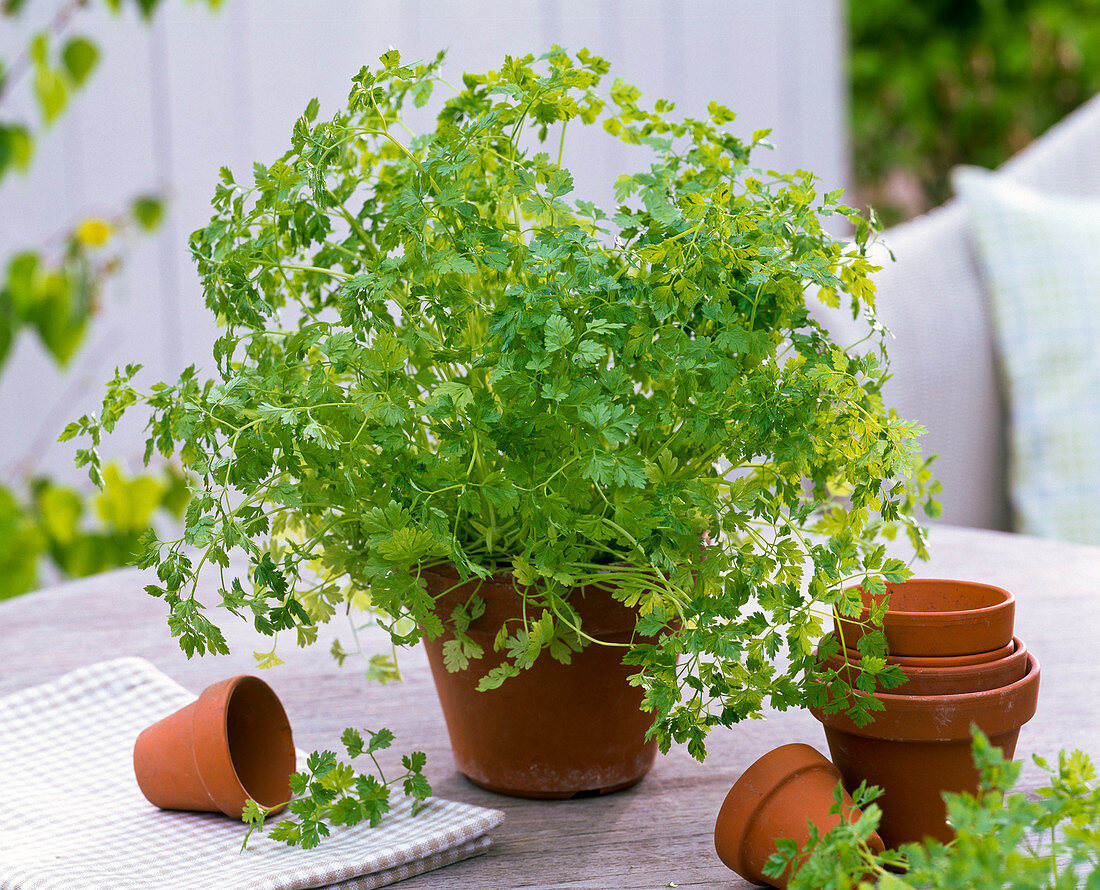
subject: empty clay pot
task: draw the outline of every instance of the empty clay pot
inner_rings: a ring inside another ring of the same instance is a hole
[[[917,696],[874,693],[885,709],[874,713],[873,723],[860,727],[842,713],[827,715],[820,708],[810,707],[815,717],[823,723],[832,758],[849,788],[863,781],[879,786],[885,794],[877,801],[883,813],[878,832],[889,846],[920,841],[928,835],[946,843],[953,838],[941,795],[944,791],[973,793],[978,789],[979,775],[972,761],[970,727],[976,724],[1009,759],[1013,755],[1020,727],[1036,713],[1040,668],[1033,655],[1028,655],[1027,675],[1013,684],[992,690],[954,695]]]
[[[950,667],[979,664],[999,660],[1012,654],[1015,648],[1015,638],[1011,642],[995,650],[959,656],[910,656],[891,654],[886,655],[886,661],[890,664],[898,664],[904,667]],[[857,649],[842,648],[841,651],[848,660],[857,660],[861,657]]]
[[[462,583],[452,565],[421,571],[429,592],[437,601],[437,613],[448,618],[456,604],[465,603],[476,591],[486,604],[485,614],[471,623],[467,633],[486,653],[463,671],[448,672],[443,664],[442,647],[451,634],[424,641],[458,769],[477,785],[507,795],[540,798],[567,798],[586,793],[607,793],[630,786],[642,778],[655,762],[656,740],[644,740],[653,716],[640,710],[643,691],[627,681],[638,668],[622,665],[623,646],[588,645],[565,665],[543,653],[532,667],[505,681],[499,688],[479,693],[476,688],[481,677],[503,660],[493,648],[493,639],[501,624],[523,616],[523,601],[507,572],[481,582],[475,578]],[[615,600],[606,589],[593,586],[572,590],[569,601],[580,616],[585,632],[602,641],[625,644],[633,640],[636,613]]]
[[[900,666],[907,679],[902,685],[886,689],[880,687],[879,691],[900,695],[918,696],[956,694],[989,690],[1009,685],[1023,678],[1028,666],[1026,645],[1020,640],[1014,637],[1011,653],[1001,659],[969,665],[940,667]],[[859,655],[849,658],[845,649],[845,654],[832,656],[823,660],[823,667],[836,671],[854,686],[858,676]]]
[[[795,841],[801,849],[809,839],[808,821],[823,834],[840,823],[841,815],[829,812],[834,803],[833,792],[842,779],[838,769],[812,746],[795,743],[774,749],[760,758],[743,773],[726,796],[715,825],[715,848],[723,863],[749,881],[785,888],[790,877],[789,869],[779,878],[764,877],[763,868],[770,856],[776,852],[776,841],[784,837]],[[851,822],[857,821],[860,813],[845,790],[843,797],[844,816]],[[879,853],[885,847],[877,834],[872,834],[868,844]]]
[[[987,652],[1003,647],[1012,641],[1015,602],[1013,594],[993,585],[972,582],[932,579],[911,579],[904,582],[886,585],[889,604],[883,623],[888,653],[895,655],[920,656],[956,656]],[[834,632],[843,647],[854,649],[859,638],[868,630],[865,626],[869,619],[869,606],[874,597],[862,591],[865,608],[859,619],[834,620]]]
[[[210,685],[193,703],[145,729],[136,740],[133,755],[136,778],[143,794],[153,804],[164,809],[221,812],[239,820],[249,797],[265,807],[280,807],[290,799],[289,777],[295,768],[296,757],[289,720],[275,692],[258,677],[242,675]]]

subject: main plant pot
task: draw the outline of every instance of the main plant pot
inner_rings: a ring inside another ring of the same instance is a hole
[[[239,820],[249,797],[265,807],[280,807],[290,799],[289,777],[295,768],[296,756],[289,720],[275,692],[260,678],[244,675],[217,682],[204,690],[197,700],[145,729],[136,740],[133,752],[135,775],[142,793],[153,805],[165,809],[221,812]]]
[[[485,613],[471,624],[467,633],[486,653],[464,670],[449,673],[443,665],[442,647],[451,634],[424,641],[449,734],[457,768],[475,784],[502,794],[538,798],[568,798],[583,794],[601,794],[623,789],[639,781],[655,763],[656,742],[643,739],[653,718],[640,710],[643,691],[627,682],[638,668],[623,665],[624,646],[588,645],[565,666],[543,651],[534,665],[495,689],[479,693],[476,688],[479,679],[503,660],[493,649],[493,639],[503,623],[521,619],[523,603],[507,572],[481,582],[474,578],[462,584],[454,567],[439,567],[421,572],[441,618],[448,618],[456,604],[464,603],[476,592],[486,603]],[[568,599],[581,618],[584,632],[599,640],[620,644],[631,643],[637,614],[614,600],[607,590],[591,586],[574,590]]]
[[[794,743],[774,749],[761,757],[744,772],[727,794],[716,821],[714,835],[715,848],[723,864],[750,881],[786,888],[790,877],[790,868],[777,878],[763,875],[764,864],[776,850],[776,840],[783,838],[794,840],[800,850],[810,838],[810,822],[823,834],[840,823],[842,814],[829,812],[834,805],[834,790],[841,781],[841,773],[819,752],[809,745]],[[842,807],[844,817],[850,822],[856,822],[861,814],[843,788]],[[876,832],[868,838],[869,847],[881,853],[885,846]]]
[[[1015,600],[1010,592],[992,585],[973,582],[935,579],[912,579],[885,585],[890,604],[882,625],[888,654],[910,656],[964,656],[996,650],[1010,643],[1013,635]],[[869,619],[869,607],[876,598],[861,589],[864,608],[858,619],[834,619],[834,632],[843,647],[855,649]]]
[[[921,841],[926,835],[947,843],[954,836],[946,820],[946,809],[941,796],[943,792],[976,792],[980,776],[972,761],[970,727],[975,724],[1007,758],[1013,756],[1020,727],[1034,716],[1037,704],[1040,670],[1034,655],[1028,655],[1028,672],[1021,680],[999,689],[956,695],[913,696],[878,693],[873,695],[885,708],[875,712],[873,722],[861,728],[842,713],[827,715],[819,707],[810,709],[823,724],[832,759],[843,776],[847,787],[854,787],[862,781],[879,786],[885,792],[878,801],[883,815],[878,830],[888,846]]]

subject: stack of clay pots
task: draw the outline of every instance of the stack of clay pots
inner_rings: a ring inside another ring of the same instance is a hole
[[[971,726],[976,724],[1007,757],[1013,756],[1020,727],[1035,714],[1040,666],[1021,640],[1013,635],[1015,602],[1012,593],[990,585],[960,581],[916,579],[886,586],[890,601],[883,624],[889,663],[899,665],[907,680],[902,685],[872,693],[884,709],[873,712],[874,721],[860,727],[843,712],[826,713],[833,708],[811,709],[824,726],[831,757],[849,789],[864,781],[882,787],[880,835],[888,847],[929,837],[947,842],[954,836],[947,821],[942,792],[976,791],[979,779],[971,754]],[[868,632],[872,598],[865,593],[863,616],[835,622],[834,633],[840,645],[839,653],[822,659],[821,670],[844,675],[854,685],[859,673],[859,638]]]
[[[874,721],[860,727],[836,707],[810,709],[823,724],[833,762],[805,744],[786,744],[763,755],[740,776],[726,797],[715,825],[715,846],[721,861],[747,879],[785,889],[791,870],[772,878],[762,872],[780,837],[791,839],[802,849],[809,837],[809,823],[823,834],[844,819],[855,821],[860,815],[847,792],[863,782],[881,787],[881,823],[868,842],[875,851],[931,837],[947,843],[952,837],[942,793],[978,790],[979,779],[971,753],[971,726],[977,725],[1008,758],[1013,756],[1020,727],[1035,714],[1040,666],[1014,632],[1015,602],[1012,593],[990,585],[946,580],[914,580],[886,586],[890,602],[883,621],[889,663],[900,666],[905,683],[873,694],[883,708],[874,712]],[[863,615],[834,624],[840,651],[821,658],[821,671],[845,677],[853,687],[859,678],[860,637],[876,630],[869,624],[873,598],[865,593]],[[834,790],[842,783],[841,813],[831,812]]]

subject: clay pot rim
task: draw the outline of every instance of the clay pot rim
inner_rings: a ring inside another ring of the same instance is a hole
[[[448,560],[431,566],[421,566],[410,573],[415,576],[429,574],[442,579],[456,581],[458,586],[469,583],[500,584],[510,586],[517,590],[535,587],[538,583],[522,587],[514,582],[515,571],[510,568],[504,568],[492,573],[485,579],[476,574],[472,574],[464,580],[453,561]],[[635,563],[621,561],[600,567],[600,571],[609,571],[625,569],[635,569],[642,568]],[[573,585],[567,589],[574,590],[593,585],[593,581],[583,585]]]
[[[723,862],[743,877],[753,880],[746,872],[748,868],[745,846],[751,833],[751,828],[764,808],[768,805],[779,789],[801,776],[814,771],[825,771],[835,779],[835,784],[842,783],[842,778],[836,766],[815,748],[803,743],[790,743],[770,750],[755,761],[744,771],[727,793],[716,820],[715,831],[715,845]],[[746,795],[740,789],[751,782],[764,786],[765,790],[751,808],[738,808],[735,803]],[[720,843],[718,829],[723,823],[724,815],[728,818],[722,838],[732,837],[735,842],[730,844]],[[721,855],[722,849],[733,859],[733,865]]]
[[[1000,610],[1008,608],[1016,601],[1013,593],[1001,587],[987,583],[943,578],[914,578],[889,586],[900,587],[910,583],[929,584],[958,585],[991,591],[1001,598],[997,603],[972,609],[938,610],[904,610],[888,608],[887,613],[894,620],[903,623],[915,622],[923,624],[927,622],[927,616],[937,616],[941,621],[950,622],[957,619],[972,621],[977,618],[993,615]]]
[[[233,815],[241,811],[249,797],[256,799],[257,792],[246,787],[237,770],[229,744],[229,717],[234,697],[245,686],[258,686],[264,692],[271,720],[290,730],[289,718],[276,692],[266,681],[254,675],[243,674],[231,677],[207,687],[195,702],[196,707],[192,714],[192,725],[196,742],[200,739],[206,740],[215,756],[210,760],[196,756],[195,764],[199,777],[211,798],[224,814]],[[292,740],[289,745],[292,772],[295,764],[296,754]],[[286,801],[256,800],[264,806],[276,806]]]
[[[946,699],[953,703],[961,703],[965,700],[970,699],[980,700],[986,698],[991,698],[1009,691],[1016,691],[1017,687],[1021,687],[1027,684],[1033,676],[1039,674],[1039,663],[1033,654],[1027,652],[1028,670],[1024,677],[1014,683],[995,689],[976,692],[934,696],[908,696],[903,694],[881,693],[874,693],[875,697],[881,699],[884,703],[908,710],[917,710],[922,706],[927,707],[935,703],[942,703]]]
[[[969,726],[984,717],[986,725],[978,724],[985,734],[992,736],[1021,726],[1033,717],[1037,706],[1040,664],[1030,651],[1027,656],[1027,671],[1020,680],[1002,687],[977,692],[919,696],[877,692],[869,694],[886,706],[884,710],[872,712],[873,722],[859,727],[843,712],[826,715],[820,707],[810,705],[809,711],[824,725],[852,735],[889,740],[950,742],[970,737]],[[908,720],[918,722],[903,729],[898,724]]]
[[[504,621],[520,617],[530,597],[541,595],[537,585],[521,586],[514,582],[514,573],[510,570],[499,572],[484,579],[473,575],[463,581],[453,562],[446,562],[418,570],[430,596],[434,598],[437,611],[442,604],[446,615],[452,607],[446,603],[463,599],[477,590],[486,602],[486,612],[466,629],[466,633],[475,639],[493,639]],[[616,596],[614,582],[602,583],[589,581],[569,587],[562,598],[582,617],[585,632],[597,640],[616,645],[631,644],[635,641],[636,629],[640,615],[636,606],[629,606]],[[438,592],[433,592],[433,586],[440,588]],[[616,567],[609,565],[608,571]]]
[[[976,674],[988,670],[1010,659],[1027,659],[1028,650],[1023,640],[1015,636],[1008,648],[1012,651],[1002,657],[983,662],[963,665],[941,665],[935,664],[921,665],[897,664],[908,677],[912,671],[914,676],[953,678]],[[828,657],[825,661],[830,662],[839,659],[845,663],[853,663],[847,656],[848,650],[843,649],[836,654]],[[912,698],[917,696],[906,695],[903,686],[897,689],[896,695]],[[882,693],[888,695],[892,693]]]
[[[886,585],[886,591],[891,597],[891,608],[886,609],[881,628],[892,652],[897,655],[922,656],[958,656],[991,651],[1000,648],[1011,641],[1015,612],[1015,595],[1005,589],[982,582],[936,578],[913,578],[903,582]],[[923,596],[934,600],[933,592],[947,587],[965,601],[975,592],[980,593],[979,602],[988,604],[966,609],[918,610],[897,608],[903,597],[920,600]],[[863,607],[858,617],[834,615],[834,632],[839,637],[845,623],[853,634],[851,640],[843,640],[849,646],[870,630],[859,625],[867,621],[873,604],[879,597],[859,587]]]
[[[903,667],[919,667],[923,668],[938,667],[956,667],[986,664],[1014,654],[1018,637],[1013,637],[1009,643],[996,649],[966,655],[942,656],[923,656],[886,654],[887,664],[897,664]],[[838,654],[852,653],[858,658],[860,654],[858,650],[845,647],[840,647]]]

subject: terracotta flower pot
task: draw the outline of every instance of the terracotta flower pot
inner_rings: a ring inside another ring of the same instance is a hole
[[[874,722],[860,728],[842,713],[829,715],[814,706],[810,710],[823,723],[832,758],[850,788],[863,781],[879,786],[885,792],[878,802],[883,812],[879,832],[889,847],[930,836],[945,842],[954,836],[946,821],[946,810],[941,796],[943,792],[977,791],[980,778],[972,760],[970,727],[976,724],[1007,757],[1013,756],[1020,727],[1035,714],[1041,670],[1034,656],[1029,654],[1027,674],[1019,681],[998,689],[955,695],[915,696],[874,693],[885,709],[874,713]]]
[[[887,584],[890,606],[882,623],[882,629],[887,638],[887,652],[902,656],[965,656],[1000,648],[1012,642],[1012,628],[1015,618],[1015,596],[999,587],[967,581],[949,581],[934,579],[912,579],[896,584]],[[855,650],[857,641],[866,631],[855,619],[833,619],[834,632],[843,647]],[[865,606],[859,621],[866,624],[870,616],[869,605],[876,598],[861,590]]]
[[[890,603],[883,624],[888,653],[895,655],[922,656],[956,656],[987,652],[1010,644],[1013,632],[1015,600],[1013,594],[995,586],[972,582],[932,579],[911,579],[904,582],[886,585]],[[866,628],[855,620],[834,620],[834,631],[843,647],[854,649]],[[869,606],[874,597],[862,591],[865,608],[859,620],[865,624],[869,619]]]
[[[900,695],[916,696],[957,694],[996,689],[1013,683],[1023,678],[1028,666],[1026,645],[1015,637],[1011,653],[1001,659],[969,665],[938,667],[900,666],[907,679],[902,685],[888,689],[879,687],[879,691]],[[858,676],[859,654],[849,655],[849,651],[824,659],[823,666],[844,676],[854,685]]]
[[[133,755],[135,773],[141,791],[152,804],[164,809],[220,812],[239,820],[247,799],[251,798],[267,808],[283,804],[290,799],[289,777],[295,768],[296,757],[289,720],[276,694],[265,682],[254,676],[237,676],[209,686],[194,702],[145,729],[136,740]]]
[[[951,667],[986,663],[1004,658],[1012,654],[1015,648],[1015,637],[1011,642],[995,650],[959,656],[910,656],[891,654],[886,655],[886,661],[890,664],[898,664],[904,667]],[[861,656],[857,649],[841,648],[840,652],[849,660],[858,660]]]
[[[793,839],[801,849],[809,839],[808,821],[823,834],[840,823],[841,814],[829,812],[834,803],[833,792],[842,779],[838,769],[812,746],[795,743],[774,749],[760,758],[745,771],[727,794],[716,821],[714,837],[716,851],[725,865],[749,881],[786,888],[790,877],[789,869],[779,878],[764,877],[763,867],[776,849],[776,841],[781,838]],[[861,815],[845,790],[843,796],[844,817],[854,823]],[[883,841],[873,833],[868,844],[879,853],[884,850]]]
[[[483,788],[517,797],[566,798],[586,793],[609,793],[637,783],[655,762],[656,742],[643,739],[653,719],[640,709],[643,691],[627,682],[638,668],[622,665],[623,646],[589,645],[564,665],[543,652],[533,666],[491,691],[477,692],[479,679],[503,660],[493,649],[493,639],[502,623],[522,617],[522,599],[506,573],[479,584],[476,578],[461,584],[454,567],[441,567],[421,573],[442,617],[448,617],[456,604],[463,603],[476,591],[486,603],[485,613],[472,623],[467,633],[486,653],[463,671],[448,672],[443,665],[442,646],[450,634],[424,641],[459,772]],[[636,613],[614,600],[606,590],[592,586],[575,590],[569,600],[581,618],[584,632],[600,640],[626,645],[633,639]]]

